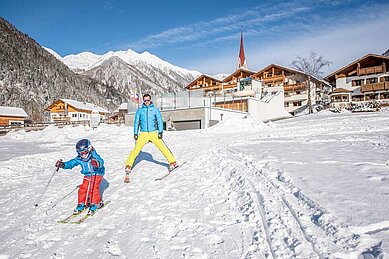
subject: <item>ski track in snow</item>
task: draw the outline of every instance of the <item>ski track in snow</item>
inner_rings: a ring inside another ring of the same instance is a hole
[[[366,251],[378,256],[379,241],[368,236],[387,229],[387,221],[363,227],[350,227],[313,199],[294,183],[290,175],[274,166],[278,161],[242,149],[242,143],[248,145],[265,142],[290,141],[318,142],[334,141],[326,138],[353,129],[357,135],[366,130],[378,133],[380,129],[363,124],[359,129],[353,124],[341,123],[341,128],[337,133],[325,128],[319,121],[329,123],[351,115],[324,116],[315,114],[315,117],[297,118],[276,123],[262,124],[244,120],[240,123],[226,121],[207,130],[165,133],[165,141],[177,156],[178,162],[188,161],[185,165],[173,172],[161,182],[154,180],[167,172],[165,159],[153,145],[146,145],[131,175],[131,182],[127,184],[122,183],[124,162],[134,144],[131,133],[133,127],[120,127],[103,125],[94,131],[84,127],[57,129],[52,127],[40,132],[17,132],[5,137],[7,141],[40,143],[41,150],[50,149],[49,153],[24,155],[0,162],[0,181],[1,191],[0,206],[3,215],[0,219],[0,255],[12,258],[240,258],[354,258]],[[74,145],[82,137],[90,138],[97,151],[105,159],[106,172],[103,198],[112,202],[95,215],[80,225],[56,223],[71,213],[76,203],[77,192],[68,195],[81,181],[82,177],[77,168],[57,172],[37,209],[33,207],[54,170],[53,165],[58,158],[66,160],[75,156]],[[387,146],[374,144],[383,142],[372,137],[369,142],[356,140],[352,144],[373,146],[378,150],[385,150]],[[352,165],[367,168],[388,166],[381,162],[366,163],[351,161]],[[317,162],[329,166],[339,163],[336,159]],[[385,181],[375,175],[371,175],[371,181]],[[368,120],[371,115],[355,117],[359,120]],[[289,164],[304,165],[302,161],[289,161]],[[59,201],[56,207],[44,213]],[[343,137],[340,141],[352,141]],[[310,129],[304,127],[308,122]],[[388,137],[381,133],[381,138]]]

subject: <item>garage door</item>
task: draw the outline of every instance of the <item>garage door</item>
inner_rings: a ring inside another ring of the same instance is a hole
[[[186,130],[197,129],[201,129],[201,120],[192,120],[190,121],[173,121],[173,122],[175,126],[176,130]]]

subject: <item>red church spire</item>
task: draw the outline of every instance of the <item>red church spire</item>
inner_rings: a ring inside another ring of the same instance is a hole
[[[243,68],[247,69],[247,65],[246,58],[244,53],[243,36],[243,32],[241,32],[240,48],[238,60],[237,65],[237,69],[242,68]]]

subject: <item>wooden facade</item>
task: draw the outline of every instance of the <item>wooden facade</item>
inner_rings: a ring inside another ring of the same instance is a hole
[[[213,89],[217,89],[221,88],[222,81],[207,75],[205,75],[203,74],[193,81],[187,86],[185,87],[189,90],[193,90],[204,89],[204,91],[210,91]]]
[[[341,100],[339,96],[338,89],[342,89],[343,90],[348,89],[350,93],[348,98],[349,106],[351,107],[352,102],[363,102],[375,100],[376,101],[385,101],[389,102],[389,57],[375,54],[368,54],[343,67],[331,74],[325,77],[335,88],[331,97],[332,107],[337,107],[337,105],[340,101],[345,102],[345,95]]]
[[[7,126],[15,125],[20,124],[24,124],[25,117],[19,117],[5,116],[1,116],[0,114],[0,126],[4,127]]]
[[[248,112],[248,103],[247,99],[244,99],[240,100],[238,100],[240,99],[221,102],[219,103],[215,103],[215,107],[226,109],[237,110],[237,111]]]
[[[223,89],[229,89],[236,88],[238,83],[240,79],[248,78],[252,76],[256,72],[243,68],[239,68],[233,73],[226,77],[223,81]]]
[[[286,76],[290,75],[290,72],[284,68],[283,67],[272,64],[252,75],[252,78],[259,80],[263,82],[264,86],[274,86],[282,84],[286,81]]]
[[[98,113],[101,118],[105,116],[107,112],[101,110],[101,108],[88,103],[84,103],[72,100],[62,99],[58,99],[45,109],[50,112],[50,121],[57,123],[66,123],[84,121],[90,121],[92,114]],[[80,107],[76,107],[79,105]]]
[[[389,66],[389,57],[380,55],[372,54],[367,54],[359,59],[341,68],[333,73],[329,75],[324,78],[325,79],[335,86],[336,82],[336,79],[350,77],[358,77],[379,74],[384,74],[388,72]]]
[[[24,122],[28,117],[27,113],[21,108],[17,107],[0,106],[0,126],[2,127],[13,126],[17,126],[24,125]]]

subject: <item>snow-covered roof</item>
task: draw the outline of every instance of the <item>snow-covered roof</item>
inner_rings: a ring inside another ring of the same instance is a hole
[[[121,104],[114,112],[119,112],[119,110],[127,110],[128,108],[128,106],[127,102],[125,102]]]
[[[28,117],[27,113],[21,108],[15,107],[0,106],[0,116],[20,117]]]
[[[86,102],[82,102],[74,100],[68,99],[59,99],[62,101],[76,108],[81,110],[94,111],[98,111],[104,113],[108,113],[108,110],[104,108],[98,106],[94,104]]]
[[[257,75],[270,68],[273,66],[276,67],[286,70],[288,70],[295,73],[307,75],[308,74],[302,71],[296,70],[298,69],[288,67],[274,63],[273,63],[255,73],[255,75]],[[327,86],[331,86],[330,83],[325,80],[319,78],[312,75],[311,74],[311,78],[312,78],[317,81],[321,82],[327,85]]]

